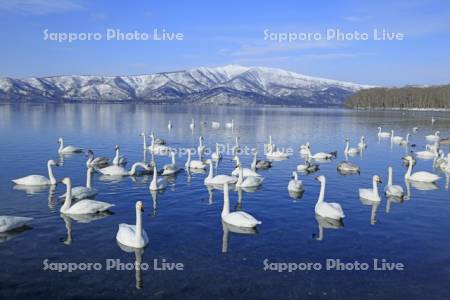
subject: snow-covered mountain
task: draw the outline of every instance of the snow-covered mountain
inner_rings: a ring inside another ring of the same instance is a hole
[[[229,65],[221,67],[211,68],[202,67],[190,70],[131,76],[62,76],[20,79],[0,78],[0,101],[11,102],[50,101],[54,102],[71,101],[113,101],[159,103],[198,103],[251,105],[262,104],[296,105],[301,106],[337,106],[342,105],[346,98],[354,92],[371,86],[307,76],[279,69],[260,67],[246,67],[235,65]]]

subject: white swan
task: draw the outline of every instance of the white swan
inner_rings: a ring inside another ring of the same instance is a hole
[[[105,211],[115,205],[105,202],[87,199],[81,200],[72,205],[72,189],[71,182],[70,178],[67,177],[62,180],[62,183],[66,185],[66,197],[63,205],[60,210],[61,213],[70,215],[72,214],[76,215],[77,214],[93,214]]]
[[[167,126],[170,131],[173,127],[172,122],[171,124],[171,120],[170,119]]]
[[[192,131],[195,127],[195,122],[193,118],[189,126]]]
[[[150,137],[154,140],[154,144],[161,145],[166,145],[166,140],[159,138],[157,138],[154,131],[152,131],[150,135]]]
[[[434,158],[438,156],[438,153],[436,149],[430,150],[429,146],[428,148],[427,146],[427,150],[422,151],[418,151],[415,153],[417,157],[424,159],[430,159]]]
[[[439,138],[440,131],[436,131],[435,134],[431,135],[429,135],[425,136],[425,139],[431,142],[439,141],[440,137]]]
[[[64,142],[63,138],[59,138],[58,140],[59,146],[58,150],[58,154],[66,154],[79,153],[83,152],[83,149],[81,148],[69,145],[70,146],[64,146]]]
[[[147,145],[146,134],[145,132],[141,132],[140,135],[141,137],[142,135],[143,141],[143,149],[146,150],[148,146]]]
[[[48,179],[44,176],[40,175],[30,175],[12,180],[15,184],[21,185],[32,186],[53,185],[57,184],[57,182],[53,174],[52,166],[58,166],[60,165],[53,160],[49,160],[47,163],[48,175]]]
[[[296,168],[297,172],[308,172],[306,173],[314,172],[318,170],[319,170],[319,165],[311,162],[310,156],[306,155],[305,160],[306,161],[302,164],[298,164]]]
[[[114,165],[99,169],[97,171],[104,175],[113,176],[135,176],[137,173],[137,167],[141,167],[145,169],[146,171],[150,171],[150,169],[146,164],[139,162],[135,162],[132,166],[130,171],[128,171],[124,168],[123,167]]]
[[[373,178],[372,182],[373,184],[372,188],[360,188],[359,191],[359,197],[366,200],[374,201],[378,202],[381,201],[378,190],[378,183],[382,183],[381,179],[378,175],[374,175]]]
[[[254,171],[256,171],[256,169],[264,169],[271,168],[272,166],[272,162],[267,160],[257,160],[257,156],[258,152],[256,151],[254,151],[253,156],[253,160],[251,164],[251,169]]]
[[[261,185],[264,179],[260,176],[248,176],[244,178],[243,173],[243,168],[239,165],[238,167],[239,171],[239,175],[238,179],[236,183],[236,187],[248,188],[257,187]]]
[[[302,192],[304,189],[302,181],[298,179],[298,175],[297,172],[293,171],[292,174],[292,179],[289,181],[288,186],[288,191],[293,192]]]
[[[346,142],[346,146],[344,150],[344,153],[350,155],[354,155],[360,153],[361,149],[359,148],[351,148],[349,145],[349,139],[346,139],[345,142]]]
[[[440,179],[440,177],[435,174],[428,172],[424,171],[416,172],[412,174],[412,168],[413,166],[411,157],[407,157],[409,164],[407,172],[405,174],[404,178],[411,181],[424,182],[428,183],[432,183]]]
[[[238,180],[236,177],[227,175],[220,174],[215,176],[213,174],[213,168],[212,161],[208,161],[209,165],[209,172],[208,176],[204,179],[204,184],[208,186],[209,185],[222,185],[226,183],[231,184],[235,184]]]
[[[400,141],[400,145],[405,146],[409,144],[410,133],[407,133],[406,138],[404,140]]]
[[[404,196],[404,191],[402,186],[398,185],[393,185],[393,169],[390,165],[388,168],[388,182],[384,189],[385,193],[387,197],[392,197],[403,198]]]
[[[5,232],[19,228],[24,226],[28,223],[34,219],[32,218],[27,217],[11,216],[0,216],[0,233]]]
[[[337,170],[343,173],[359,173],[360,171],[360,167],[357,165],[347,161],[341,161],[337,166]]]
[[[395,136],[394,134],[394,130],[391,130],[391,142],[394,143],[398,144],[402,142],[404,140],[403,137],[399,136]]]
[[[335,156],[331,153],[320,152],[313,154],[312,154],[310,149],[308,148],[306,149],[307,153],[307,158],[311,158],[317,160],[329,160],[333,158]]]
[[[88,159],[86,162],[86,167],[89,168],[89,167],[100,168],[105,167],[109,165],[109,159],[106,157],[96,157],[95,158],[94,153],[92,150],[88,150],[88,155],[87,153]]]
[[[236,168],[232,171],[231,175],[234,176],[238,177],[239,175],[239,167],[241,166],[241,162],[239,156],[236,156],[232,159],[236,161]],[[243,175],[244,177],[253,176],[257,176],[255,177],[262,176],[253,170],[248,168],[242,168],[243,170]]]
[[[171,148],[163,144],[160,143],[162,142],[166,143],[164,142],[166,141],[160,140],[158,144],[157,141],[153,132],[152,133],[150,136],[151,138],[151,145],[148,147],[149,151],[150,151],[155,154],[165,155],[171,151]]]
[[[158,178],[157,170],[156,166],[154,166],[153,173],[153,177],[151,182],[149,188],[151,191],[156,191],[165,189],[167,186],[167,182],[165,178]]]
[[[362,149],[360,150],[367,148],[367,143],[365,141],[365,137],[363,136],[361,136],[360,141],[358,144],[358,148]]]
[[[315,213],[320,216],[326,218],[334,219],[336,220],[340,220],[345,217],[344,213],[340,204],[336,203],[329,203],[324,201],[324,197],[325,191],[326,180],[325,176],[321,175],[316,178],[321,184],[320,193],[317,202],[315,206]]]
[[[447,155],[447,157],[444,161],[439,164],[439,168],[443,171],[446,172],[450,172],[450,151]]]
[[[278,150],[275,144],[271,144],[268,149],[268,152],[266,153],[266,157],[270,159],[285,159],[289,158],[289,154],[285,152]]]
[[[86,182],[86,186],[81,186],[73,187],[71,191],[72,199],[75,200],[79,200],[88,198],[95,197],[98,193],[97,189],[93,188],[92,185],[92,175],[93,171],[94,171],[92,167],[91,167],[87,169]],[[62,198],[66,197],[66,193],[59,197]]]
[[[220,144],[216,143],[215,150],[215,152],[211,154],[211,159],[214,161],[219,161],[222,157],[222,155],[219,150],[219,145]]]
[[[240,211],[230,213],[229,194],[229,190],[228,183],[225,183],[223,187],[224,196],[224,200],[223,209],[221,215],[222,221],[230,225],[246,228],[252,228],[262,223],[246,212]]]
[[[205,146],[203,144],[204,139],[201,135],[199,138],[199,144],[197,148],[197,151],[200,158],[202,157],[205,150]]]
[[[230,129],[234,129],[234,121],[232,118],[231,122],[227,122],[225,125],[225,127]]]
[[[175,153],[173,150],[171,153],[171,164],[168,164],[164,165],[162,175],[164,176],[168,175],[172,175],[178,173],[180,170],[179,166],[176,163]]]
[[[299,151],[301,155],[308,155],[309,151],[308,153],[308,149],[310,149],[310,142],[308,142],[305,144],[300,146],[300,150]]]
[[[144,248],[148,244],[149,240],[146,231],[142,227],[142,213],[144,209],[142,202],[138,201],[136,204],[136,225],[131,225],[123,223],[119,224],[119,229],[116,236],[116,240],[121,244],[129,247],[138,248]]]
[[[191,157],[191,149],[188,149],[188,158],[185,164],[185,167],[191,169],[204,169],[206,168],[206,164],[202,161],[198,160],[192,160]]]
[[[124,165],[128,162],[127,161],[126,157],[120,155],[120,148],[117,144],[115,147],[115,156],[112,161],[113,165],[117,166]]]
[[[220,122],[215,122],[214,120],[211,124],[212,128],[220,128]]]
[[[237,155],[238,153],[239,151],[240,153],[240,146],[239,144],[240,136],[237,135],[235,138],[235,146],[233,146],[232,151],[233,155]]]
[[[392,135],[388,132],[382,132],[382,128],[380,127],[378,127],[378,137],[381,138],[388,138]]]

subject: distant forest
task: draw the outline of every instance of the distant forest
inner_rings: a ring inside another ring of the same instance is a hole
[[[346,101],[345,105],[350,108],[369,108],[382,109],[397,108],[401,109],[416,108],[425,108],[450,109],[450,83],[449,85],[425,87],[421,87],[407,86],[399,88],[373,88],[359,91],[350,96]]]

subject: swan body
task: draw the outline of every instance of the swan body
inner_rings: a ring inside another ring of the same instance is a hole
[[[359,197],[366,200],[379,202],[381,199],[378,192],[378,184],[381,183],[381,180],[379,176],[378,175],[374,175],[373,178],[373,186],[370,190],[370,188],[359,189]]]
[[[220,123],[218,122],[212,122],[211,124],[212,128],[220,128]]]
[[[223,209],[221,215],[222,221],[230,225],[238,227],[247,228],[253,228],[262,223],[256,219],[251,215],[243,211],[231,212],[230,214],[229,195],[229,190],[228,183],[225,183],[223,187],[224,196],[224,200]]]
[[[338,171],[345,172],[358,172],[360,171],[360,167],[358,165],[351,163],[347,161],[342,161],[342,162],[338,164],[337,169]]]
[[[5,232],[19,228],[26,225],[28,223],[34,219],[32,218],[27,217],[11,216],[0,216],[0,233]]]
[[[147,245],[149,241],[148,236],[146,232],[142,227],[142,213],[144,209],[142,202],[138,201],[136,204],[136,224],[134,225],[125,224],[123,223],[119,224],[119,228],[116,236],[116,240],[121,244],[129,247],[136,248],[143,248]]]
[[[164,176],[168,175],[172,175],[178,173],[180,170],[176,163],[175,152],[172,151],[171,154],[172,163],[164,165],[162,175]]]
[[[253,170],[248,168],[242,168],[244,178],[245,177],[253,176],[257,177],[261,176],[260,174],[256,173],[257,172]],[[239,175],[239,168],[241,165],[240,159],[239,156],[235,156],[234,159],[235,161],[236,159],[236,168],[233,170],[231,175],[234,176],[238,177]]]
[[[326,180],[325,176],[321,175],[316,178],[321,184],[320,192],[319,197],[315,206],[315,213],[320,216],[326,218],[337,220],[340,220],[345,217],[345,215],[342,208],[340,204],[336,203],[329,203],[324,201],[324,197],[325,191]]]
[[[151,182],[149,188],[152,191],[156,191],[165,189],[167,186],[167,181],[163,178],[158,178],[158,176],[156,166],[154,166],[153,175],[152,181]]]
[[[154,133],[152,132],[151,136],[150,134],[151,140],[151,145],[148,147],[149,151],[150,151],[155,154],[163,154],[161,155],[167,154],[170,150],[171,152],[171,148],[165,145],[165,141],[156,139]]]
[[[185,167],[191,169],[204,169],[206,168],[206,164],[202,161],[198,160],[192,160],[191,157],[191,151],[189,148],[188,153],[188,158],[185,164]]]
[[[93,188],[92,185],[92,174],[94,170],[91,166],[87,171],[86,180],[86,186],[81,186],[73,187],[71,191],[72,199],[75,200],[79,200],[88,198],[95,197],[98,193],[97,189]],[[66,193],[59,197],[62,198],[66,197]]]
[[[409,164],[407,172],[405,174],[405,179],[407,180],[421,182],[432,183],[440,179],[440,177],[435,174],[428,172],[424,171],[416,172],[412,174],[412,169],[413,165],[411,159],[412,158],[408,158]]]
[[[93,152],[92,150],[88,150],[88,159],[86,162],[86,167],[89,168],[89,167],[100,168],[105,167],[109,165],[109,159],[106,157],[95,157]]]
[[[167,126],[169,130],[173,128],[173,126],[171,122],[171,121],[170,119]]]
[[[381,138],[388,138],[392,135],[388,132],[382,132],[382,131],[381,127],[378,127],[378,137]]]
[[[81,200],[72,205],[72,191],[71,182],[70,178],[67,177],[62,180],[62,183],[66,185],[66,197],[63,205],[60,210],[61,213],[69,215],[74,214],[72,215],[85,214],[93,214],[106,211],[114,205],[106,202],[99,201],[87,199]]]
[[[367,143],[365,141],[365,137],[363,136],[362,135],[359,144],[358,142],[358,147],[359,149],[363,149],[367,148]]]
[[[222,159],[222,155],[219,150],[219,145],[220,144],[216,143],[216,148],[215,152],[211,154],[211,159],[214,161],[220,161],[218,160]]]
[[[309,153],[308,148],[310,151],[310,143],[308,142],[305,144],[300,146],[299,154],[300,153],[302,155],[308,155]]]
[[[120,154],[120,148],[117,144],[115,147],[115,156],[112,161],[113,165],[118,166],[125,165],[127,162],[127,158],[121,155]]]
[[[436,130],[435,134],[425,136],[425,139],[431,142],[435,142],[440,140],[439,133],[441,132],[437,131]]]
[[[121,166],[114,165],[99,169],[97,171],[104,175],[113,176],[135,176],[137,173],[137,167],[141,167],[145,169],[146,171],[150,171],[149,167],[145,164],[140,162],[136,162],[136,163],[132,165],[132,167],[130,171],[128,171],[124,168]]]
[[[83,149],[81,148],[69,145],[70,146],[64,146],[64,142],[63,138],[59,138],[58,140],[59,146],[58,150],[58,154],[62,155],[65,154],[79,153],[83,152]]]
[[[258,152],[256,150],[253,154],[253,160],[251,165],[251,169],[254,171],[256,171],[256,169],[264,169],[271,168],[273,163],[267,160],[257,160],[257,156]]]
[[[301,192],[304,190],[302,181],[298,179],[298,175],[297,172],[293,171],[292,174],[293,178],[289,181],[288,186],[288,191],[293,192]]]
[[[384,189],[385,193],[387,197],[392,197],[403,198],[404,196],[404,191],[401,185],[393,185],[392,180],[393,182],[392,176],[393,178],[392,172],[393,174],[393,170],[392,167],[389,166],[388,171],[388,182]]]
[[[200,157],[202,156],[205,150],[205,146],[203,144],[204,139],[201,135],[199,138],[199,144],[197,148],[197,152]]]
[[[346,146],[344,150],[344,153],[350,155],[354,154],[358,154],[361,150],[360,148],[351,148],[349,145],[349,140],[347,139],[344,141],[346,142]]]
[[[404,140],[403,137],[399,136],[395,136],[394,134],[394,130],[391,130],[391,141],[394,143],[398,144],[402,142]]]
[[[236,187],[249,188],[253,187],[257,187],[261,185],[263,181],[263,178],[259,176],[248,176],[244,178],[243,172],[243,168],[239,165],[238,168],[239,172],[239,176],[237,181],[236,183]]]
[[[438,154],[436,150],[425,150],[423,151],[418,151],[415,153],[417,157],[427,159],[431,159],[437,157]]]
[[[330,153],[320,152],[313,154],[312,154],[310,149],[308,147],[307,149],[307,157],[310,158],[317,160],[329,160],[333,158],[334,156],[334,155]]]
[[[232,118],[231,122],[229,122],[225,123],[225,127],[228,128],[233,129],[234,127],[234,121]]]
[[[269,150],[266,154],[266,157],[270,159],[285,159],[289,158],[289,154],[288,154],[285,152],[279,150],[278,151],[276,146],[272,144],[273,145],[269,146]]]
[[[209,173],[207,177],[205,178],[204,183],[206,185],[222,185],[226,183],[231,184],[235,184],[238,180],[236,177],[227,175],[222,175],[222,174],[214,176],[213,173],[213,166],[211,162],[209,162]]]
[[[40,175],[30,175],[12,180],[15,184],[27,186],[36,186],[51,185],[55,185],[57,182],[53,174],[52,167],[53,166],[58,166],[60,165],[53,160],[49,160],[47,163],[48,174],[48,178],[44,176]]]

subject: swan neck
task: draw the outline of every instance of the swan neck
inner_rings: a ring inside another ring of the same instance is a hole
[[[239,174],[238,178],[237,185],[241,185],[243,181],[243,170],[241,166],[237,167],[239,168]]]
[[[209,165],[209,170],[208,179],[212,179],[213,177],[213,168],[212,161]]]
[[[393,178],[392,170],[390,167],[388,170],[388,186],[391,186],[392,184],[392,176]]]
[[[60,210],[61,212],[65,212],[66,211],[70,208],[72,199],[72,186],[70,182],[66,184],[66,194],[65,201],[63,205]]]
[[[145,132],[143,135],[143,146],[145,150],[147,148],[147,144]]]
[[[374,177],[373,182],[373,190],[375,195],[378,195],[378,188],[377,181]]]
[[[87,172],[86,183],[86,187],[90,189],[91,187],[92,189],[92,169],[90,168],[88,168]]]
[[[224,197],[223,209],[221,214],[222,218],[228,215],[229,215],[230,211],[229,204],[229,190],[227,182],[223,187]]]
[[[322,182],[321,180],[321,186],[319,196],[317,203],[320,203],[324,201],[325,185],[326,183],[325,178]]]
[[[411,175],[413,162],[411,161],[409,161],[408,169],[405,175],[405,179],[409,179]]]
[[[142,236],[142,213],[140,209],[136,208],[136,229],[135,233],[136,235],[136,239],[140,239]]]
[[[54,176],[51,163],[48,163],[48,174],[50,182],[52,185],[55,184],[56,184],[56,180]]]
[[[136,170],[138,166],[143,166],[143,164],[138,162],[137,162],[133,164],[131,170],[129,171],[129,175],[132,176],[136,174]]]
[[[176,164],[175,153],[172,152],[172,164],[175,165]]]

